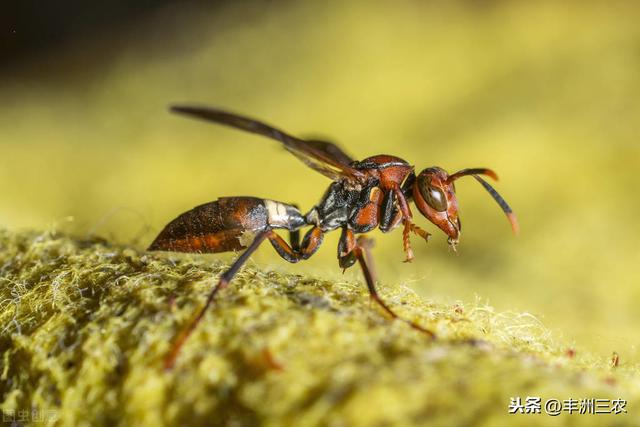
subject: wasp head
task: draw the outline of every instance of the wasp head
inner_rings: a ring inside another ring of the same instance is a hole
[[[413,186],[413,199],[420,212],[430,221],[442,230],[448,237],[449,243],[454,250],[460,238],[461,226],[458,209],[458,203],[456,198],[454,181],[463,176],[472,175],[489,193],[500,206],[507,216],[511,224],[514,233],[518,233],[518,224],[515,216],[505,200],[498,194],[496,190],[478,175],[483,174],[498,180],[497,175],[490,169],[482,168],[464,169],[450,175],[443,169],[438,167],[430,167],[420,172]]]

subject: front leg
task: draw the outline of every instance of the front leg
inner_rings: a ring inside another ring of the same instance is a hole
[[[410,242],[410,231],[418,235],[428,241],[430,234],[413,223],[410,209],[404,194],[396,185],[392,190],[398,202],[404,227],[403,232],[403,247],[406,254],[406,258],[405,262],[411,262],[414,257]]]

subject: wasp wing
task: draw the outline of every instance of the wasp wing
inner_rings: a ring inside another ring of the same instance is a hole
[[[316,149],[324,153],[328,156],[345,165],[350,165],[354,160],[351,156],[347,154],[338,146],[334,143],[322,140],[309,140],[308,138],[305,142]]]
[[[184,106],[172,106],[170,111],[218,123],[271,138],[281,142],[285,148],[301,160],[308,166],[335,181],[346,179],[364,182],[365,174],[349,165],[352,159],[333,143],[314,140],[308,141],[297,138],[262,122],[243,116],[210,107]]]

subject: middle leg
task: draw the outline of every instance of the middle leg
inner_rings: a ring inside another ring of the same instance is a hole
[[[371,246],[371,240],[361,235],[357,240],[356,245],[353,251],[361,267],[371,296],[378,305],[390,316],[395,319],[403,321],[413,328],[427,335],[432,339],[436,337],[435,333],[410,320],[404,318],[395,313],[382,299],[377,292],[375,285],[375,278],[372,269],[369,265],[371,262],[369,249]]]

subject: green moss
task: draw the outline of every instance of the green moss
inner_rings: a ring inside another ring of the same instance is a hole
[[[622,365],[615,369],[586,355],[568,356],[567,347],[554,341],[548,332],[532,315],[494,312],[491,307],[477,303],[451,306],[422,300],[409,289],[381,285],[383,298],[404,316],[436,330],[440,338],[432,342],[403,323],[388,320],[370,303],[364,284],[357,282],[333,283],[325,280],[246,267],[223,293],[184,348],[173,371],[164,372],[161,364],[173,338],[188,322],[225,266],[207,257],[144,253],[98,240],[81,240],[53,233],[13,233],[0,230],[0,369],[0,390],[3,411],[35,410],[54,415],[65,425],[161,424],[281,425],[295,421],[304,425],[351,425],[420,424],[429,421],[437,425],[493,424],[499,422],[521,425],[559,420],[598,424],[632,425],[640,395],[638,368]],[[510,396],[553,398],[623,398],[628,400],[628,415],[507,415]]]

